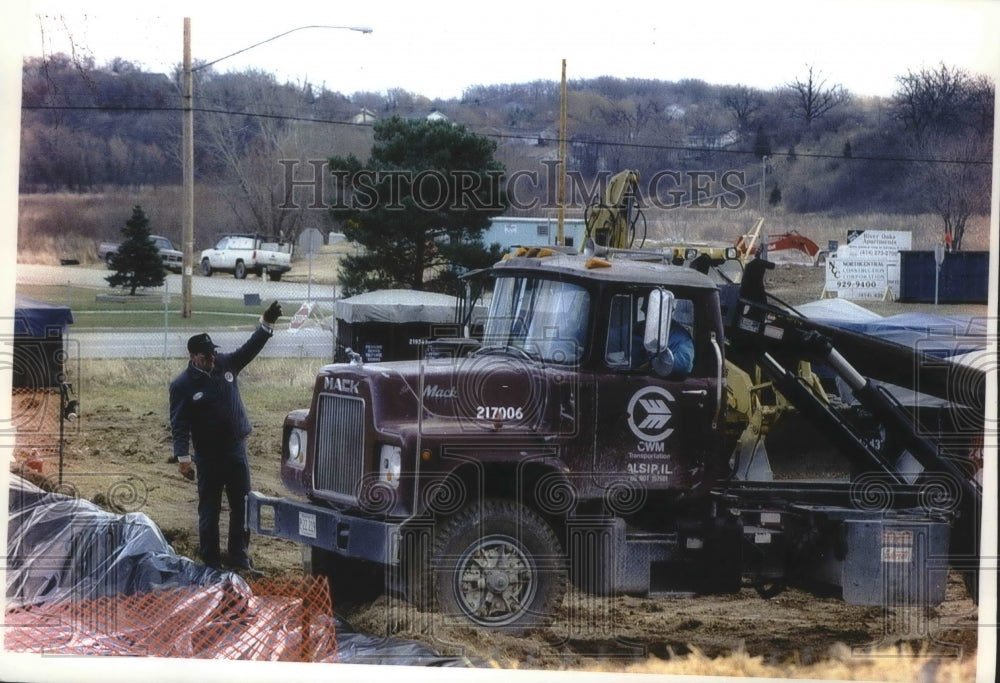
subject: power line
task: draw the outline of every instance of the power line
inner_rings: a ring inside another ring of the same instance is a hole
[[[849,157],[837,154],[797,151],[788,153],[774,152],[767,156],[773,157],[824,159],[836,159],[844,162],[859,161],[990,166],[993,160],[922,157],[895,155],[866,155],[854,153]],[[753,150],[741,149],[723,149],[712,147],[596,140],[591,139],[584,143],[589,145],[660,151],[669,151],[747,156],[756,154]],[[272,114],[200,107],[194,107],[193,111],[197,113],[248,117],[273,120],[359,127],[371,127],[372,124],[285,114]],[[77,105],[23,105],[21,110],[42,111],[96,111],[116,113],[181,112],[182,107],[164,107]],[[559,137],[543,137],[539,135],[489,132],[479,132],[481,136],[505,140],[535,139],[554,144],[560,142]]]

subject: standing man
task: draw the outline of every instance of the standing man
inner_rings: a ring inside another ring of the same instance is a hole
[[[196,477],[188,451],[189,437],[193,447],[197,478],[199,526],[199,555],[208,567],[222,569],[224,559],[227,567],[257,576],[263,575],[253,568],[248,552],[249,534],[245,525],[246,498],[251,486],[245,439],[252,429],[240,396],[237,380],[238,373],[257,356],[273,333],[273,326],[281,314],[281,306],[276,300],[264,312],[257,328],[243,345],[232,353],[216,354],[217,347],[207,333],[192,336],[187,343],[190,359],[189,366],[172,381],[169,391],[173,451],[180,473],[190,481]],[[219,524],[223,491],[225,491],[230,509],[227,556],[220,557]]]

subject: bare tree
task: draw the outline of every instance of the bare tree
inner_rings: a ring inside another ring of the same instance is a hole
[[[937,68],[909,72],[896,78],[899,86],[893,97],[894,114],[918,146],[929,144],[929,137],[936,134],[950,134],[961,127],[964,105],[969,93],[970,77],[962,69],[952,69],[941,63]]]
[[[897,119],[917,145],[932,145],[937,138],[970,133],[977,135],[992,135],[993,126],[995,86],[991,79],[984,75],[974,76],[959,68],[950,68],[942,63],[937,68],[912,71],[896,78],[899,86],[893,97],[894,112]]]
[[[239,223],[263,234],[280,235],[291,240],[297,238],[304,207],[289,201],[281,159],[299,159],[298,140],[298,126],[289,124],[285,119],[295,105],[290,89],[277,84],[271,75],[259,72],[245,72],[238,77],[222,76],[216,88],[202,86],[207,97],[220,97],[223,111],[205,115],[203,129],[214,164],[219,170],[219,180],[233,185],[238,191],[224,195]]]
[[[614,128],[618,135],[623,141],[632,142],[640,135],[647,126],[654,122],[661,123],[666,117],[664,104],[657,99],[637,96],[629,96],[615,101],[607,100],[592,109],[591,115],[598,117],[608,126]]]
[[[742,135],[753,129],[756,117],[763,109],[765,104],[763,93],[757,89],[740,84],[739,83],[738,85],[726,87],[723,92],[722,99],[723,106],[732,114],[736,128]]]
[[[850,98],[849,93],[839,84],[827,85],[827,80],[820,71],[816,70],[812,64],[806,64],[807,71],[804,78],[798,78],[786,84],[786,89],[791,93],[794,104],[792,114],[803,121],[806,127],[810,127],[813,122],[821,118],[832,110],[848,102]]]
[[[945,236],[944,243],[950,242],[952,251],[961,251],[967,222],[972,216],[988,213],[990,198],[990,178],[989,165],[982,160],[989,159],[992,144],[977,139],[954,143],[949,149],[951,156],[948,160],[922,162],[924,195],[927,206],[941,218]]]
[[[899,86],[893,98],[894,112],[912,151],[921,158],[920,165],[921,196],[926,207],[941,217],[944,234],[943,241],[950,241],[953,250],[961,250],[966,224],[971,215],[987,213],[989,209],[995,85],[986,76],[973,76],[961,69],[951,68],[942,63],[936,68],[911,71],[897,79]]]

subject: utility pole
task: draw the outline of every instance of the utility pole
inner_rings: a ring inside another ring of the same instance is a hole
[[[562,59],[562,66],[560,110],[559,153],[559,173],[557,203],[558,207],[557,222],[557,245],[562,247],[565,243],[564,229],[565,209],[566,161],[567,116],[566,89],[566,60]]]
[[[182,164],[183,168],[182,179],[183,188],[182,213],[182,317],[189,318],[192,314],[192,285],[194,237],[194,156],[193,133],[193,84],[191,49],[191,20],[186,16],[183,20],[182,147]]]
[[[762,216],[764,214],[766,177],[768,156],[762,156],[762,175],[760,187],[759,206],[759,211]]]

